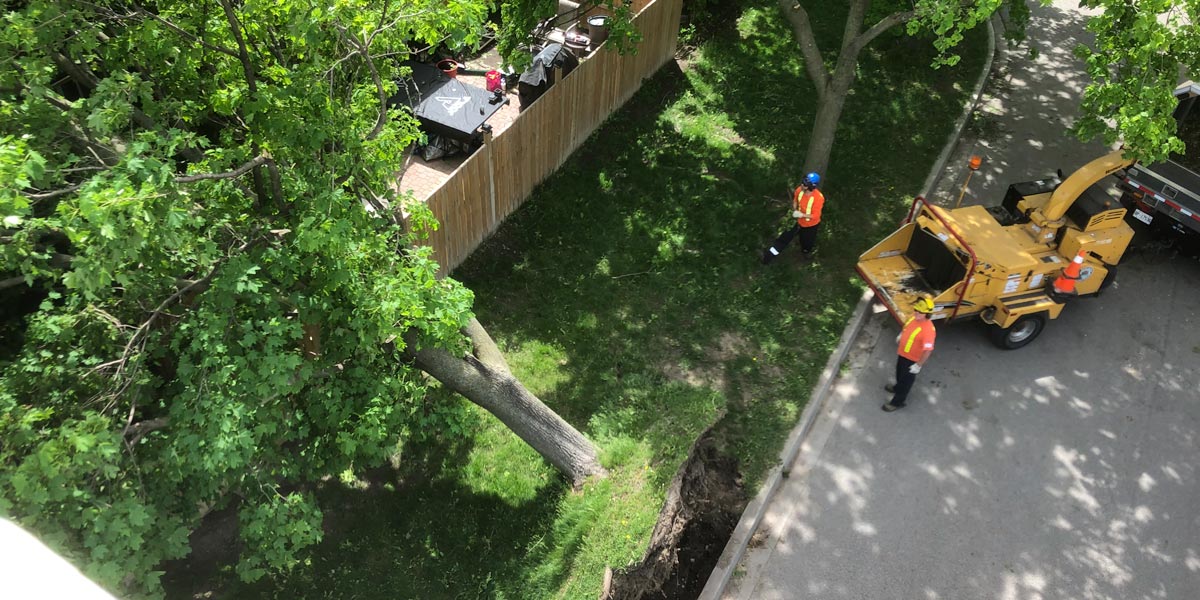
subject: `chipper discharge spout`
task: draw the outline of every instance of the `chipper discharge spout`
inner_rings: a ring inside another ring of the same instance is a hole
[[[1067,213],[1088,189],[1102,179],[1134,164],[1133,160],[1125,157],[1122,151],[1118,150],[1094,160],[1077,170],[1055,188],[1044,204],[1037,204],[1032,197],[1024,208],[1029,220],[1025,228],[1031,239],[1048,246],[1057,245],[1059,231],[1067,222]]]

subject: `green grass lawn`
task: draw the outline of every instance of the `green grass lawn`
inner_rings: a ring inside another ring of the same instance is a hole
[[[289,576],[251,586],[230,585],[231,597],[326,598],[596,598],[605,565],[620,567],[641,557],[668,484],[696,436],[713,422],[720,445],[739,461],[751,494],[769,470],[862,291],[852,268],[859,253],[894,228],[930,168],[979,73],[985,54],[986,33],[972,32],[962,49],[963,61],[957,68],[932,71],[929,42],[886,33],[864,55],[854,93],[847,104],[824,185],[827,202],[816,262],[800,265],[794,247],[768,269],[758,265],[758,255],[784,224],[790,190],[799,182],[815,101],[792,36],[773,1],[747,0],[724,33],[702,43],[684,64],[666,66],[513,215],[454,275],[475,291],[477,315],[504,349],[516,374],[542,399],[601,446],[612,477],[573,492],[538,456],[492,418],[454,398],[440,397],[450,411],[465,411],[462,436],[440,435],[403,451],[400,470],[367,482],[329,482],[321,491],[330,521],[327,539]],[[814,14],[824,47],[836,47],[844,15],[824,3]]]

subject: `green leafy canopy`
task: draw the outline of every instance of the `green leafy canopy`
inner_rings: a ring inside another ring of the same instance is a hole
[[[421,236],[435,224],[425,209],[396,196],[390,184],[407,145],[421,137],[411,113],[401,109],[380,113],[412,44],[427,46],[447,39],[468,45],[479,40],[490,5],[482,0],[436,0],[304,2],[89,2],[34,0],[7,5],[0,35],[0,298],[5,304],[0,387],[0,510],[32,529],[108,587],[129,596],[158,594],[159,563],[187,553],[187,536],[206,512],[236,503],[245,548],[237,571],[248,580],[295,563],[298,550],[321,539],[321,514],[306,483],[322,476],[380,464],[426,415],[423,378],[395,358],[406,331],[417,330],[426,344],[461,345],[460,327],[470,318],[471,292],[453,280],[441,279]]]
[[[1076,54],[1084,60],[1092,81],[1084,92],[1082,100],[1083,116],[1076,125],[1077,132],[1085,139],[1100,136],[1109,144],[1121,139],[1130,155],[1148,162],[1164,159],[1172,153],[1185,151],[1183,143],[1176,135],[1177,126],[1172,114],[1177,102],[1172,93],[1182,74],[1197,77],[1200,59],[1200,0],[1082,0],[1079,5],[1101,11],[1090,19],[1087,28],[1095,37],[1094,45],[1077,47]]]

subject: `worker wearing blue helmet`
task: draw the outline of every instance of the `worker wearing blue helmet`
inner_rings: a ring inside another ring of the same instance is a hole
[[[795,220],[795,224],[783,232],[763,254],[761,260],[764,265],[774,260],[780,253],[795,237],[799,236],[801,246],[802,258],[810,258],[814,250],[823,207],[825,200],[822,192],[818,189],[821,179],[818,173],[810,172],[804,178],[801,184],[794,192],[792,202],[792,216]]]

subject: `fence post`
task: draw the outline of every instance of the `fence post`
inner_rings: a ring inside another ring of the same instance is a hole
[[[489,191],[490,213],[491,217],[486,231],[490,233],[498,227],[499,221],[497,217],[496,204],[495,177],[495,169],[493,152],[491,150],[491,144],[493,137],[492,129],[487,129],[484,134],[483,149],[487,150],[488,176]]]

